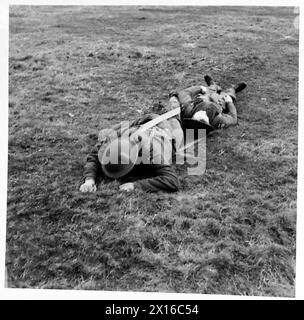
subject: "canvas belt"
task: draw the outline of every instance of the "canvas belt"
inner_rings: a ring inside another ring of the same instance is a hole
[[[139,129],[135,132],[137,133],[143,131],[145,131],[155,126],[160,123],[177,115],[180,114],[181,110],[181,108],[179,107],[165,113],[154,119],[153,119],[139,127]]]

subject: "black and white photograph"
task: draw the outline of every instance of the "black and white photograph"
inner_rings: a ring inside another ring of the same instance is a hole
[[[299,59],[300,7],[290,5],[218,5],[210,3],[196,4],[117,4],[54,4],[50,1],[43,4],[8,4],[8,100],[7,185],[5,239],[5,287],[11,289],[60,289],[85,292],[159,293],[222,296],[296,298],[298,161]]]

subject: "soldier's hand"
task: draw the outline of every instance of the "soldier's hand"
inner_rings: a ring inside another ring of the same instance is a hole
[[[121,190],[119,191],[124,191],[129,192],[134,190],[134,183],[125,183],[121,185],[120,185],[119,189]]]
[[[96,185],[94,179],[90,178],[88,179],[86,179],[85,183],[83,183],[80,187],[80,191],[83,192],[96,192]]]
[[[226,95],[224,98],[224,100],[226,103],[231,102],[233,102],[232,98],[230,97],[232,96]]]
[[[203,86],[201,86],[201,90],[202,94],[206,94],[207,92],[207,87]]]

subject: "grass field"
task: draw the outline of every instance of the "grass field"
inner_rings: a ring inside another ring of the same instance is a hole
[[[10,287],[116,290],[274,296],[294,296],[297,180],[298,56],[298,31],[294,26],[295,13],[292,7],[126,7],[10,6],[9,78],[9,126],[7,240],[6,261]],[[138,118],[142,112],[147,112],[155,101],[167,102],[169,90],[201,83],[208,72],[224,86],[244,80],[248,83],[247,89],[240,93],[238,103],[239,125],[213,134],[207,141],[207,168],[204,176],[188,176],[184,168],[177,168],[181,181],[181,191],[172,194],[162,193],[148,194],[138,191],[129,194],[119,193],[119,182],[101,183],[96,194],[81,194],[78,190],[85,157],[95,143],[99,130],[123,120]]]

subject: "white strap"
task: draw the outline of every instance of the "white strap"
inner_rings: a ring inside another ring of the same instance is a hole
[[[165,113],[154,119],[153,119],[146,123],[141,126],[138,130],[139,131],[144,131],[149,129],[153,127],[161,122],[180,114],[181,110],[181,108],[179,107]]]

